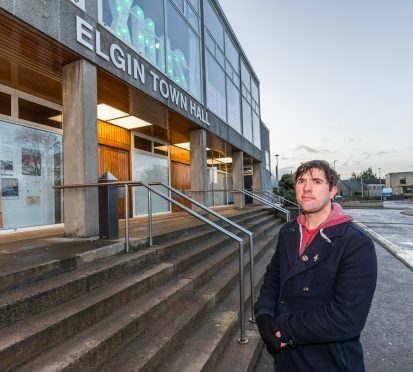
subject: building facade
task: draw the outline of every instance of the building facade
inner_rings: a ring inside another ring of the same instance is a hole
[[[209,206],[234,204],[243,207],[244,198],[231,190],[245,187],[260,189],[270,188],[269,130],[261,120],[259,81],[217,1],[210,0],[0,0],[0,45],[3,52],[0,57],[0,151],[1,173],[0,230],[65,222],[65,233],[76,236],[92,236],[97,234],[97,189],[71,189],[64,192],[54,189],[53,185],[93,183],[108,170],[120,180],[162,181],[176,188],[188,190],[191,195]],[[133,190],[130,206],[119,198],[119,214],[128,207],[134,217],[147,213],[146,191],[138,187]],[[154,197],[153,210],[158,213],[174,212],[164,200]]]
[[[405,197],[413,198],[413,171],[408,172],[401,172],[389,173],[385,175],[386,183],[386,188],[392,188],[392,195],[401,195]]]

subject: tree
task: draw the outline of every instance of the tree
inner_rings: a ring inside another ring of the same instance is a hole
[[[379,178],[378,178],[376,173],[373,173],[373,171],[371,167],[368,168],[368,169],[356,175],[356,173],[354,172],[352,173],[351,180],[355,180],[360,182],[362,177],[363,184],[364,183],[377,183],[379,182]]]
[[[279,182],[279,185],[278,190],[275,190],[275,193],[282,196],[286,199],[296,203],[296,199],[294,183],[292,175],[288,174],[284,174]]]

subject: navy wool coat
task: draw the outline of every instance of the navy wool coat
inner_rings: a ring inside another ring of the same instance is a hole
[[[363,351],[359,339],[369,311],[375,289],[377,276],[377,262],[374,244],[364,231],[352,222],[347,222],[320,230],[301,257],[298,254],[301,236],[298,222],[294,220],[284,225],[280,231],[275,253],[267,269],[258,299],[255,305],[255,313],[257,317],[263,314],[273,315],[276,319],[282,334],[282,339],[289,345],[274,356],[277,372],[313,371],[322,372],[344,371],[359,372],[364,371]]]

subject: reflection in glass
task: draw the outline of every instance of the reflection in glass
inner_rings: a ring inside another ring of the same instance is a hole
[[[0,228],[16,228],[52,224],[62,222],[62,192],[54,190],[52,186],[61,184],[63,171],[62,152],[62,136],[57,134],[8,123],[0,121],[0,148],[1,170],[1,184],[5,187],[2,191],[2,218],[3,224]]]
[[[199,100],[201,100],[200,51],[200,44],[198,36],[192,31],[184,19],[170,2],[168,2],[168,28],[167,51],[167,74],[179,85],[190,93]]]
[[[143,57],[154,65],[158,66],[163,71],[165,71],[164,34],[164,23],[163,0],[102,0],[102,9],[103,21],[117,36],[136,49]]]
[[[207,28],[215,40],[222,50],[224,50],[224,30],[223,26],[209,2],[208,0],[204,2],[205,24]]]
[[[242,103],[243,123],[243,136],[251,142],[253,142],[252,129],[251,107],[243,97],[242,99]]]
[[[253,112],[253,141],[254,145],[258,148],[261,148],[260,128],[260,120],[258,116],[258,115]]]
[[[233,43],[227,34],[225,34],[225,54],[227,58],[231,64],[232,67],[238,74],[239,70],[238,52]]]
[[[19,118],[25,120],[49,126],[55,128],[62,129],[62,113],[59,111],[36,103],[19,98],[18,103]]]
[[[242,81],[245,85],[248,91],[252,90],[251,89],[251,77],[250,73],[247,68],[243,61],[241,59],[241,79]]]
[[[222,119],[226,121],[226,108],[225,85],[225,74],[214,59],[209,52],[206,52],[206,65],[207,87],[207,107]]]
[[[228,124],[232,126],[236,130],[241,134],[241,117],[240,96],[240,92],[232,82],[227,78],[227,100],[228,120]]]
[[[133,155],[134,159],[134,163],[133,180],[136,181],[151,182],[160,181],[169,184],[169,172],[168,159],[140,153],[135,151]],[[134,197],[135,215],[143,215],[148,213],[148,198],[147,190],[143,187],[134,187]],[[157,195],[152,195],[152,213],[166,212],[169,211],[169,203]],[[169,192],[163,186],[155,186],[155,188],[166,194]]]
[[[11,95],[10,95],[6,93],[0,92],[0,114],[11,116]]]

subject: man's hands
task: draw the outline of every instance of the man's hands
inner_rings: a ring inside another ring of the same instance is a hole
[[[281,333],[279,329],[273,316],[267,314],[263,314],[258,316],[256,320],[260,334],[267,347],[268,351],[271,353],[276,353],[278,352],[287,345],[281,341]]]

